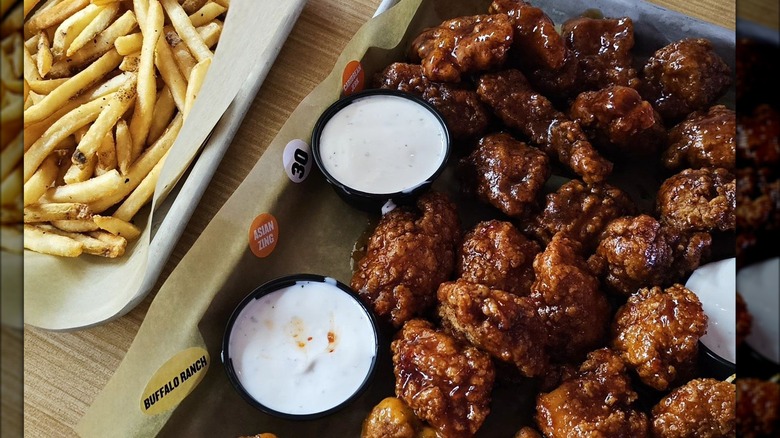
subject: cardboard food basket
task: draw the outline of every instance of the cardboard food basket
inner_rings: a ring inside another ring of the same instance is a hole
[[[344,92],[344,86],[365,86],[372,76],[393,61],[404,60],[410,41],[423,29],[452,17],[486,13],[489,1],[404,0],[362,27],[342,52],[329,76],[300,103],[250,173],[220,210],[158,292],[133,343],[117,371],[76,428],[82,436],[238,436],[272,432],[281,437],[359,437],[361,424],[372,407],[385,397],[393,395],[394,382],[387,338],[381,348],[383,352],[373,383],[361,397],[337,413],[318,420],[298,422],[271,417],[247,404],[230,384],[220,358],[221,344],[227,320],[237,304],[260,283],[289,274],[308,273],[327,275],[348,284],[352,274],[352,250],[377,217],[355,209],[343,202],[309,160],[304,178],[289,171],[294,150],[306,151],[312,130],[319,115]],[[720,55],[733,67],[734,32],[642,2],[615,0],[560,2],[539,0],[533,3],[546,11],[557,24],[596,7],[606,16],[629,16],[634,20],[637,39],[636,54],[649,53],[675,40],[693,36],[709,38]],[[477,436],[512,436],[522,425],[530,423],[535,401],[531,381],[497,383],[493,396],[492,411]],[[202,364],[184,384],[165,390],[173,378],[196,362]],[[457,198],[458,190],[450,171],[433,185]],[[474,224],[465,219],[464,228]]]

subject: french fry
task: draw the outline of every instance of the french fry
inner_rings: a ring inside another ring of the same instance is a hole
[[[23,18],[22,14],[23,8],[21,3],[17,3],[11,0],[8,6],[16,4],[14,9],[0,15],[4,16],[1,24],[0,22],[0,35],[4,35],[22,28],[23,22]]]
[[[46,222],[56,220],[77,220],[89,218],[91,215],[88,205],[81,203],[45,203],[41,204],[32,204],[24,207],[24,223]]]
[[[83,47],[90,41],[107,28],[118,12],[119,8],[118,2],[100,7],[98,14],[91,20],[70,44],[66,51],[66,56],[72,56],[75,52]]]
[[[171,49],[163,37],[158,41],[157,50],[155,57],[155,63],[165,84],[169,87],[177,107],[181,111],[184,107],[186,96],[187,81],[178,68],[175,62]]]
[[[49,93],[64,83],[69,78],[62,78],[58,79],[36,80],[28,81],[28,85],[31,91],[42,94],[47,94]]]
[[[115,145],[117,161],[117,167],[122,175],[126,175],[128,169],[132,163],[131,155],[132,141],[130,135],[129,128],[124,120],[120,119],[117,123],[116,128],[115,141]]]
[[[89,234],[75,233],[61,230],[53,226],[41,225],[39,227],[47,232],[72,239],[82,244],[83,253],[88,254],[111,258],[115,258],[124,254],[127,242],[126,240],[121,238],[115,239],[106,238],[101,234],[95,234],[101,232],[90,232]]]
[[[21,178],[21,169],[17,166],[10,174],[3,178],[0,184],[0,204],[5,205],[14,205],[18,196],[23,192],[23,186]]]
[[[153,143],[158,139],[165,129],[173,116],[176,109],[176,106],[169,88],[165,85],[158,94],[153,114],[152,121],[147,139],[148,143]]]
[[[117,192],[123,187],[125,178],[120,175],[118,171],[114,170],[79,183],[68,184],[48,189],[45,195],[46,202],[71,202],[88,204],[96,202]]]
[[[172,31],[167,32],[165,36],[167,42],[170,46],[176,63],[180,71],[185,77],[189,77],[193,68],[197,63],[196,59],[191,54],[186,46],[173,29]]]
[[[37,48],[36,59],[36,63],[40,77],[46,77],[51,68],[53,60],[53,56],[49,46],[49,39],[45,32],[40,32]]]
[[[151,200],[153,194],[167,155],[167,152],[156,164],[130,195],[126,198],[113,214],[114,217],[128,222],[145,204]]]
[[[124,56],[123,60],[120,64],[118,68],[122,71],[127,73],[128,72],[137,73],[139,68],[140,60],[140,53]]]
[[[140,236],[141,230],[130,222],[111,216],[105,216],[95,215],[92,219],[95,224],[100,228],[114,235],[123,237],[128,241],[134,240]]]
[[[185,0],[181,3],[183,8],[187,14],[192,14],[205,5],[208,0]]]
[[[23,16],[26,17],[32,9],[34,9],[37,4],[38,4],[40,0],[24,0],[23,3],[24,7],[23,12]]]
[[[229,8],[229,0],[213,0],[217,3],[222,6],[226,8]]]
[[[187,14],[177,0],[161,0],[162,6],[167,13],[171,23],[179,35],[195,57],[199,62],[213,57],[213,54],[204,42],[189,19]]]
[[[96,154],[97,161],[94,173],[97,176],[101,175],[117,168],[117,162],[114,138],[111,132],[109,131],[104,138]]]
[[[5,179],[17,165],[21,162],[23,153],[22,143],[22,132],[20,131],[14,139],[10,142],[8,146],[3,148],[2,152],[0,152],[0,179]]]
[[[106,102],[104,99],[109,97],[107,95],[84,104],[72,110],[52,124],[42,135],[40,138],[33,143],[25,153],[23,165],[24,170],[23,174],[25,183],[29,179],[46,157],[64,140],[82,127],[94,121],[99,115]]]
[[[50,93],[39,103],[34,105],[24,112],[24,117],[25,125],[33,123],[44,119],[56,111],[58,107],[66,103],[67,100],[96,82],[103,76],[118,66],[122,58],[115,50],[111,50],[81,72],[74,76],[59,87]]]
[[[227,9],[223,6],[215,2],[206,2],[197,10],[193,12],[189,12],[185,2],[182,6],[189,14],[189,18],[193,26],[198,27],[211,22],[221,15],[225,13]]]
[[[97,254],[102,256],[114,258],[122,255],[126,249],[127,241],[124,237],[115,235],[106,231],[99,230],[89,233],[90,237],[97,239],[105,244],[110,250],[104,254]]]
[[[59,229],[64,231],[75,232],[89,232],[98,230],[99,228],[94,221],[95,215],[94,215],[89,219],[65,220],[55,221],[50,222],[53,226]]]
[[[58,161],[58,156],[55,154],[50,154],[44,161],[30,179],[24,184],[23,193],[24,206],[36,203],[43,196],[47,189],[53,185],[56,179],[59,170]]]
[[[52,43],[52,52],[55,57],[59,59],[65,55],[66,51],[72,43],[87,26],[99,14],[101,7],[90,4],[85,8],[78,11],[62,22],[56,29]]]
[[[114,45],[117,51],[120,55],[125,56],[133,54],[139,52],[142,46],[143,36],[141,32],[130,34],[119,37],[115,40]]]
[[[65,184],[72,184],[85,181],[91,178],[95,171],[97,160],[97,155],[88,156],[87,162],[82,166],[71,163],[63,177]]]
[[[190,74],[185,99],[185,108],[183,112],[185,120],[199,92],[211,63],[211,59],[207,59],[200,62],[192,69],[192,73]]]
[[[23,229],[24,239],[24,248],[46,254],[68,257],[77,257],[83,253],[83,244],[68,237],[61,236],[33,225],[25,224]]]
[[[72,162],[81,167],[86,165],[88,157],[94,155],[99,147],[104,138],[115,125],[119,119],[135,100],[136,96],[135,81],[130,80],[110,99],[88,131],[86,135],[80,141],[72,158]]]
[[[24,78],[28,80],[40,80],[41,78],[36,66],[37,64],[30,53],[25,45],[23,48],[23,53],[24,61],[23,59],[24,69]]]
[[[132,140],[131,159],[134,160],[141,152],[145,144],[151,122],[156,99],[156,88],[154,58],[156,46],[161,37],[164,19],[162,7],[157,0],[150,0],[145,21],[142,26],[143,41],[138,73],[137,90],[137,100],[129,126]]]
[[[30,34],[36,33],[41,30],[60,24],[69,17],[89,5],[89,0],[62,0],[55,4],[49,8],[42,8],[29,19],[26,24],[26,32]]]

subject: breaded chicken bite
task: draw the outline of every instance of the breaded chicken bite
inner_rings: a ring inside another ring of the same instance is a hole
[[[738,437],[747,438],[763,438],[776,437],[780,430],[780,383],[754,378],[737,378],[736,383],[736,416]]]
[[[546,438],[565,438],[572,437],[595,438],[642,438],[648,436],[648,417],[634,406],[639,396],[633,389],[623,361],[617,354],[606,348],[602,348],[588,354],[587,360],[580,366],[579,372],[551,392],[540,394],[537,399],[536,416],[537,424]]]
[[[662,163],[668,170],[679,170],[685,168],[699,168],[706,167],[723,168],[731,170],[736,167],[736,112],[722,105],[716,105],[707,110],[697,111],[690,114],[680,123],[671,129],[669,136],[669,147],[663,152]]]
[[[612,332],[612,348],[635,370],[642,382],[651,387],[662,391],[667,389],[687,376],[694,366],[697,359],[699,339],[706,333],[708,319],[696,294],[678,283],[664,290],[660,287],[644,288],[629,297],[627,303],[618,310],[613,323]]]
[[[561,68],[564,64],[567,50],[563,39],[556,29],[554,23],[541,8],[536,7],[523,0],[494,0],[489,7],[490,14],[505,14],[509,16],[514,28],[514,38],[511,51],[511,56],[524,66],[530,68],[541,68],[552,70]]]
[[[393,89],[416,95],[422,98],[437,109],[441,114],[447,124],[448,129],[454,139],[465,139],[477,137],[484,132],[490,120],[489,113],[479,98],[475,90],[467,88],[461,84],[456,84],[432,81],[423,74],[423,69],[421,65],[396,62],[388,66],[378,77],[379,87],[387,89]]]
[[[692,232],[697,231],[723,231],[734,230],[736,225],[736,177],[726,169],[700,168],[702,169],[686,169],[666,179],[659,188],[656,198],[657,210],[661,220],[664,224],[682,231]]]
[[[420,319],[415,319],[405,323],[391,344],[396,385],[396,395],[410,406],[417,417],[429,423],[441,436],[455,438],[472,438],[484,421],[490,410],[491,393],[495,378],[494,366],[489,356],[474,347],[462,343],[446,333],[435,329],[431,323]]]
[[[463,75],[495,69],[503,65],[513,40],[513,26],[508,16],[504,14],[491,14],[459,17],[444,21],[439,26],[427,29],[420,34],[411,44],[412,61],[420,60],[425,76],[434,81],[449,82],[459,82]]]
[[[580,360],[588,352],[602,345],[606,338],[610,322],[610,307],[597,279],[589,269],[584,258],[580,255],[580,245],[575,241],[561,234],[556,234],[543,251],[534,259],[534,269],[536,278],[530,297],[539,303],[538,312],[546,326],[548,338],[547,344],[551,357],[559,361],[569,361]]]
[[[539,245],[525,236],[509,221],[490,220],[479,223],[465,235],[458,254],[457,276],[466,281],[482,284],[493,289],[498,289],[522,296],[529,296],[531,287],[534,281],[533,262],[535,257],[541,250]]]
[[[652,408],[651,425],[653,437],[662,438],[727,438],[736,436],[736,420],[735,416],[736,398],[735,384],[708,378],[701,378],[692,380],[671,392]]]
[[[456,281],[444,283],[439,287],[438,294],[439,305],[438,312],[444,328],[455,336],[468,342],[498,359],[515,365],[522,375],[529,377],[539,376],[546,370],[548,361],[545,342],[546,330],[542,321],[536,312],[536,302],[527,297],[520,297],[504,291],[460,279]]]
[[[366,254],[358,263],[351,281],[351,286],[379,317],[389,320],[394,326],[399,327],[406,321],[421,314],[435,303],[438,285],[449,279],[455,268],[455,254],[461,238],[460,223],[455,205],[443,193],[429,192],[417,199],[416,207],[400,207],[384,215],[369,239]]]
[[[702,38],[688,38],[670,44],[656,51],[648,60],[643,69],[644,81],[641,87],[643,97],[651,102],[666,121],[679,121],[691,112],[709,107],[728,89],[732,82],[730,68],[715,51],[710,41]]]
[[[510,217],[523,217],[531,207],[536,206],[545,183],[551,174],[548,157],[541,150],[514,139],[510,134],[498,133],[483,137],[472,153],[460,161],[459,172],[463,191],[497,208]]]
[[[407,404],[401,400],[395,397],[387,397],[373,408],[363,423],[361,433],[361,438],[438,438],[435,430],[428,426],[424,425]]]

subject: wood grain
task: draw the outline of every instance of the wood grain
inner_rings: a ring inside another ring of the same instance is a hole
[[[28,436],[65,437],[75,436],[73,428],[118,366],[131,343],[156,292],[211,219],[247,174],[295,107],[329,72],[344,46],[363,23],[370,18],[380,1],[376,0],[310,0],[284,46],[235,138],[165,268],[153,292],[138,307],[122,318],[98,327],[70,333],[49,332],[26,326],[24,332],[24,431]],[[698,0],[680,1],[656,0],[658,4],[733,29],[735,21],[734,3],[715,0]],[[3,378],[3,390],[13,383]]]

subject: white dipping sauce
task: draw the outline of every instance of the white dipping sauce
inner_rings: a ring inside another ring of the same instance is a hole
[[[319,140],[320,157],[324,168],[335,179],[348,187],[362,192],[374,194],[388,194],[409,191],[429,179],[437,170],[446,158],[446,136],[445,129],[437,117],[426,108],[409,99],[391,95],[373,95],[359,98],[340,110],[329,119],[322,131]]]
[[[780,322],[778,318],[778,308],[780,308],[780,258],[773,258],[741,269],[737,274],[737,289],[743,297],[749,313],[753,316],[751,331],[745,341],[751,347],[766,358],[776,363],[780,363]]]
[[[708,317],[707,333],[699,340],[708,348],[722,358],[732,363],[736,363],[736,275],[736,259],[731,258],[703,265],[694,271],[685,286],[697,295],[702,304],[704,312]]]
[[[230,333],[228,353],[239,381],[247,393],[260,403],[278,412],[300,415],[319,413],[337,406],[353,395],[360,387],[369,373],[376,354],[376,339],[372,324],[366,312],[355,299],[337,287],[334,280],[327,278],[325,283],[302,281],[251,301],[239,314]]]

